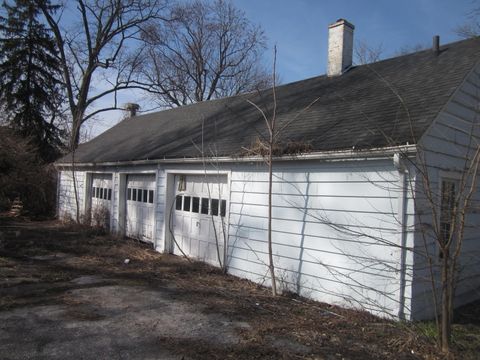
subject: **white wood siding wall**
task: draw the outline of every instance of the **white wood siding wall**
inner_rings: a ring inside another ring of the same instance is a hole
[[[58,202],[58,212],[60,220],[65,220],[76,219],[76,203],[73,179],[73,175],[71,171],[61,171],[59,179]],[[79,203],[80,216],[83,216],[85,204],[84,194],[85,182],[85,173],[81,171],[77,171],[75,174],[76,185]]]
[[[447,177],[461,176],[467,154],[472,155],[480,143],[480,114],[479,110],[480,98],[480,67],[477,67],[466,79],[464,83],[457,91],[451,100],[439,115],[431,128],[423,137],[420,143],[425,153],[425,161],[428,165],[428,177],[433,193],[437,195],[437,202],[440,196],[439,182],[443,174]],[[456,305],[464,304],[479,298],[480,278],[480,215],[480,193],[477,188],[473,204],[473,208],[468,215],[461,259],[461,277],[457,290]],[[429,270],[423,256],[416,256],[415,262],[413,296],[415,300],[412,305],[414,318],[425,318],[433,316],[433,301]],[[432,212],[427,203],[418,202],[423,222],[432,224]],[[426,241],[429,253],[438,259],[438,249],[431,237]],[[416,251],[420,253],[424,251],[424,240],[419,230],[415,240]],[[420,178],[417,187],[420,193],[423,185]]]
[[[156,184],[156,198],[155,221],[156,221],[155,228],[155,250],[162,252],[165,250],[165,240],[164,242],[165,227],[164,218],[166,199],[166,178],[164,169],[159,165],[157,169]]]
[[[357,307],[379,314],[396,316],[402,306],[408,319],[410,308],[412,259],[410,255],[406,258],[407,273],[403,284],[401,274],[400,226],[398,215],[401,187],[397,170],[391,159],[387,160],[321,163],[312,161],[283,162],[275,165],[273,207],[273,234],[275,261],[281,288],[321,301]],[[267,269],[267,199],[268,185],[266,167],[262,164],[226,164],[219,170],[230,172],[229,230],[228,267],[231,274],[269,285]],[[135,168],[131,167],[120,167],[104,170],[113,173],[114,190],[113,201],[113,231],[118,229],[119,203],[119,177],[121,173],[131,173],[157,171],[155,240],[156,250],[164,250],[166,199],[166,171],[203,171],[203,166],[186,164]],[[413,207],[410,196],[406,206],[408,227],[413,224]],[[409,232],[406,243],[413,246],[413,236]],[[403,285],[404,299],[400,290]],[[62,172],[62,177],[69,173]]]
[[[143,173],[147,172],[156,174],[156,210],[155,239],[157,239],[156,246],[157,250],[163,251],[164,218],[165,188],[165,178],[163,169],[159,166],[153,165],[152,166],[130,167],[126,166],[118,167],[108,167],[100,169],[95,169],[95,172],[102,172],[112,174],[113,191],[112,196],[112,210],[111,227],[112,231],[116,232],[120,231],[119,224],[120,194],[120,174],[135,173]],[[76,209],[73,188],[72,174],[70,170],[64,170],[60,172],[59,194],[58,205],[60,219],[75,218]],[[85,207],[84,196],[86,192],[85,186],[86,172],[81,170],[76,171],[77,186],[77,190],[79,194],[80,204],[80,211],[83,215]]]
[[[114,232],[119,232],[119,185],[120,177],[118,172],[114,172],[112,175],[113,188],[112,201],[112,218],[111,225],[112,223],[111,230]]]
[[[273,249],[280,285],[284,288],[321,301],[353,306],[384,315],[397,315],[400,307],[400,267],[401,251],[392,245],[400,245],[400,229],[397,215],[400,192],[398,171],[394,168],[392,160],[382,162],[364,161],[323,164],[311,162],[300,162],[275,166],[273,190]],[[268,178],[264,166],[240,166],[233,169],[231,183],[229,255],[229,272],[262,283],[269,284],[267,268],[267,208]],[[405,281],[405,297],[403,301],[407,318],[409,313],[411,281],[411,255],[407,259],[408,276]],[[412,201],[407,204],[409,226],[413,225],[413,214]],[[410,233],[407,240],[413,245],[413,237]]]

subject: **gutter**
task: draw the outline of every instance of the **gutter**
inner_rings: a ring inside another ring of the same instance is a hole
[[[277,156],[273,157],[273,161],[304,161],[308,160],[333,161],[340,161],[380,159],[390,159],[396,154],[402,154],[402,156],[412,156],[416,154],[417,150],[417,146],[407,144],[398,146],[375,148],[367,150],[352,150],[331,151],[313,152],[305,154]],[[219,157],[174,158],[156,159],[105,162],[75,162],[75,166],[86,167],[111,166],[140,165],[179,164],[203,164],[206,160],[213,161],[217,163],[235,163],[264,162],[263,156],[251,156],[239,157],[221,156]],[[53,165],[58,169],[71,167],[71,163],[56,163]]]

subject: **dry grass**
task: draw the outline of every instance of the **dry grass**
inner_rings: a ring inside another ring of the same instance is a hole
[[[420,330],[418,325],[400,324],[380,319],[365,312],[346,309],[292,296],[272,298],[268,290],[251,282],[222,274],[220,270],[198,262],[190,263],[179,257],[160,254],[147,245],[136,241],[101,235],[85,227],[60,224],[55,222],[7,224],[0,219],[0,229],[5,235],[4,247],[0,252],[0,279],[10,279],[0,284],[0,311],[22,306],[58,301],[71,306],[71,317],[95,322],[98,316],[95,312],[79,312],[75,305],[76,300],[65,293],[65,282],[78,277],[93,274],[125,284],[140,285],[154,289],[169,288],[172,298],[187,302],[203,304],[205,313],[223,314],[231,319],[248,323],[250,327],[240,330],[242,341],[237,347],[228,350],[228,356],[235,358],[290,358],[321,359],[325,358],[368,359],[441,359],[428,332]],[[479,324],[480,314],[477,307],[464,309],[466,316],[455,325],[456,345],[457,358],[476,359],[480,349],[480,328]],[[209,349],[200,344],[186,346],[179,339],[165,338],[162,340],[171,347],[177,346],[179,353],[196,358],[218,358],[218,349]],[[130,259],[129,265],[124,263],[126,258]]]

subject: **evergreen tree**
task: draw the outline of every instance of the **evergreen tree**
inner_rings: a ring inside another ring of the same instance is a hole
[[[56,7],[51,5],[48,0],[15,0],[11,3],[3,2],[3,16],[0,16],[0,104],[4,113],[4,121],[20,135],[29,139],[38,149],[41,157],[46,161],[52,161],[58,154],[58,150],[60,143],[60,132],[56,125],[61,97],[61,81],[60,68],[56,47],[48,30],[39,20],[40,11],[38,6],[41,1],[54,12]]]

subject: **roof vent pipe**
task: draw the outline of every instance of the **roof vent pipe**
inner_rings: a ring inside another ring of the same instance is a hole
[[[433,35],[433,45],[432,49],[436,56],[437,55],[440,53],[440,39],[439,35],[435,35],[434,37]]]
[[[135,117],[140,107],[138,104],[134,103],[129,103],[125,104],[125,110],[129,112],[129,116],[131,117]]]
[[[353,43],[354,25],[343,19],[339,19],[328,27],[329,32],[328,35],[328,65],[327,76],[336,76],[342,74],[352,66],[353,52]]]

